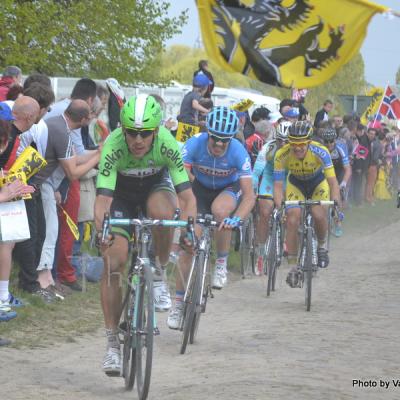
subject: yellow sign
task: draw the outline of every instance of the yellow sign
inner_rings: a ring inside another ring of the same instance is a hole
[[[26,185],[27,183],[27,179],[25,174],[23,171],[19,170],[20,171],[12,172],[8,172],[8,174],[0,178],[0,187],[2,187],[18,179],[24,184]],[[28,193],[20,197],[25,200],[27,199],[31,199],[32,198],[31,194]]]
[[[369,22],[375,14],[387,12],[390,8],[365,0],[294,0],[272,1],[240,0],[235,1],[221,0],[197,0],[202,37],[209,57],[228,72],[238,72],[251,78],[276,86],[308,88],[320,85],[333,77],[343,65],[350,61],[358,52],[366,35]]]
[[[231,109],[235,111],[244,112],[248,110],[254,103],[252,100],[248,99],[244,99],[239,102],[231,106]]]
[[[180,122],[179,122],[176,136],[176,140],[180,142],[184,143],[190,138],[198,133],[199,133],[200,129],[198,126],[190,125],[192,124],[187,124]]]
[[[74,221],[72,219],[64,209],[63,207],[59,206],[65,216],[67,224],[69,228],[75,239],[76,240],[80,239],[78,238],[80,237],[78,228]]]
[[[45,167],[47,163],[43,157],[32,147],[28,145],[16,160],[9,170],[10,173],[14,173],[18,171],[23,171],[26,176],[26,180],[28,180],[40,170]]]
[[[364,112],[360,119],[360,121],[363,125],[367,125],[371,118],[373,118],[376,113],[377,113],[382,100],[382,98],[384,94],[384,89],[379,87],[374,87],[369,90],[366,94],[368,96],[372,96],[371,102],[367,108]]]

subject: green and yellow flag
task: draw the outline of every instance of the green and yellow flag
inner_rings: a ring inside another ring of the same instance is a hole
[[[384,89],[380,87],[373,87],[365,94],[368,96],[372,96],[371,102],[367,108],[364,112],[360,119],[360,121],[363,125],[367,125],[370,120],[374,118],[375,114],[377,113],[383,97],[384,93]]]
[[[281,86],[307,88],[317,86],[328,80],[359,51],[371,18],[377,13],[387,12],[389,8],[364,0],[197,0],[202,36],[209,57],[227,71],[240,73],[269,84]]]

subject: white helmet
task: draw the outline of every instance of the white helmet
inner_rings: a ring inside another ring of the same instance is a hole
[[[276,130],[276,139],[284,140],[284,141],[288,140],[288,131],[292,123],[289,121],[283,120],[285,121],[283,121],[277,125]]]

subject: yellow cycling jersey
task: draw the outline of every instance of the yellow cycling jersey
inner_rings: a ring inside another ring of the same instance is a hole
[[[335,172],[330,154],[327,148],[321,144],[315,141],[311,141],[308,146],[308,149],[305,158],[302,160],[297,159],[293,153],[290,144],[286,144],[276,152],[274,160],[274,180],[281,181],[285,180],[285,172],[289,171],[290,175],[294,176],[299,180],[306,181],[314,178],[323,172],[326,178],[335,177]]]

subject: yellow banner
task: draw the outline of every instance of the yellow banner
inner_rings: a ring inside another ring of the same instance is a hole
[[[199,133],[200,129],[198,126],[190,125],[192,124],[187,124],[180,122],[179,122],[176,136],[176,140],[180,142],[184,143],[190,138],[198,133]]]
[[[0,177],[0,188],[3,186],[8,184],[18,179],[23,183],[26,185],[27,183],[27,179],[25,173],[20,170],[15,172],[11,172],[9,171],[7,175]],[[26,200],[26,199],[30,199],[32,198],[31,194],[27,193],[27,194],[21,196],[20,198]]]
[[[278,1],[238,0],[234,2],[225,0],[197,0],[202,35],[209,58],[216,62],[228,72],[238,72],[266,83],[279,86],[307,88],[317,86],[332,78],[342,66],[352,59],[359,50],[366,34],[368,24],[375,14],[385,12],[389,9],[366,0],[285,0]]]
[[[67,224],[69,228],[75,239],[76,240],[80,239],[78,238],[80,237],[78,228],[76,224],[75,223],[64,209],[63,207],[59,206],[65,216]]]
[[[372,96],[371,102],[367,108],[364,112],[360,119],[360,121],[363,125],[367,125],[371,118],[373,118],[376,113],[377,113],[382,100],[382,98],[384,94],[384,89],[379,87],[374,87],[369,90],[366,94],[368,96]]]
[[[254,103],[252,100],[248,99],[244,99],[239,102],[231,106],[231,109],[235,111],[244,112],[248,110]]]
[[[28,180],[36,173],[47,165],[47,163],[43,157],[32,147],[28,145],[16,160],[12,166],[9,171],[10,173],[14,173],[18,171],[23,171],[26,176],[26,180]]]

